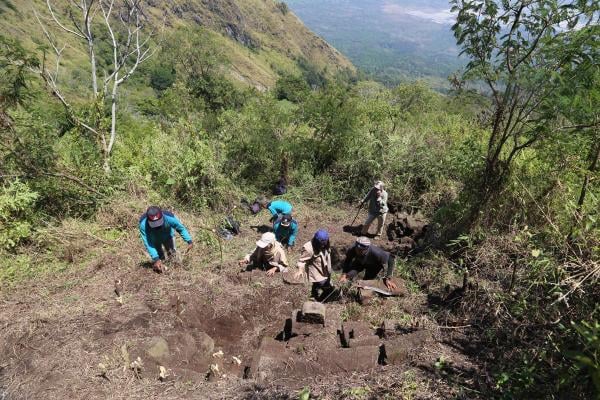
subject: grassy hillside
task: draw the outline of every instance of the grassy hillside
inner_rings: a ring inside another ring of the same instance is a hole
[[[298,74],[302,72],[300,64],[306,63],[329,77],[341,71],[354,71],[352,64],[339,52],[304,26],[302,22],[281,3],[271,0],[235,0],[215,1],[203,0],[181,1],[154,1],[148,1],[147,15],[152,23],[158,30],[154,39],[158,43],[178,28],[187,27],[191,29],[204,28],[214,33],[214,41],[222,50],[229,63],[226,73],[233,79],[262,90],[272,87],[281,73]],[[32,3],[6,0],[0,3],[1,20],[0,31],[9,36],[23,40],[27,47],[41,49],[48,46],[42,30],[36,20],[33,11],[34,7],[53,35],[61,43],[68,43],[62,60],[66,69],[71,71],[71,75],[66,77],[75,85],[81,80],[80,72],[74,71],[87,67],[85,49],[70,36],[55,28],[51,21],[44,2],[39,1]],[[66,1],[54,1],[58,14],[63,14],[63,23],[68,23]]]

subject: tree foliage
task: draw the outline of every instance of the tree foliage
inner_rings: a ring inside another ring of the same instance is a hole
[[[598,4],[593,1],[580,1],[565,3],[555,0],[532,1],[494,1],[454,0],[452,10],[458,14],[453,30],[463,54],[469,58],[465,74],[466,78],[483,82],[494,102],[489,114],[490,132],[485,156],[486,162],[482,177],[481,190],[484,201],[502,185],[516,157],[524,150],[540,140],[551,139],[555,131],[561,127],[551,100],[560,89],[562,80],[568,72],[571,83],[585,79],[582,74],[572,74],[575,70],[570,66],[589,60],[597,59],[597,42]]]

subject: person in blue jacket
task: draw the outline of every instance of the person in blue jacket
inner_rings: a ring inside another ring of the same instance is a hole
[[[258,201],[262,209],[268,209],[271,214],[270,222],[275,222],[278,218],[285,214],[291,214],[293,209],[292,205],[288,202],[280,199],[276,200],[270,201],[263,197]]]
[[[153,269],[159,273],[163,272],[163,268],[161,260],[165,260],[165,250],[170,258],[176,254],[175,237],[175,230],[179,233],[185,242],[188,243],[188,249],[193,246],[192,238],[187,229],[173,213],[161,210],[159,207],[151,206],[147,210],[141,217],[139,221],[139,228],[142,241],[148,252],[153,262]]]
[[[275,221],[273,229],[277,240],[286,248],[295,246],[295,240],[298,233],[298,222],[294,219],[293,219],[291,214],[284,214]]]

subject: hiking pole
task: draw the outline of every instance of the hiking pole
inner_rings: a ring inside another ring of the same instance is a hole
[[[364,204],[364,201],[359,207],[355,217],[354,218],[351,223],[350,226],[354,226],[354,224]]]

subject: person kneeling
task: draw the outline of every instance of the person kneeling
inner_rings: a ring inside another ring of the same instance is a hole
[[[260,240],[256,241],[256,248],[252,253],[248,254],[239,262],[240,266],[246,266],[247,270],[258,268],[266,270],[267,276],[273,276],[277,271],[282,272],[287,271],[288,265],[287,257],[285,251],[279,242],[276,241],[274,232],[267,232],[262,235]]]
[[[311,297],[318,301],[324,301],[328,299],[334,291],[334,287],[331,284],[331,278],[332,268],[329,235],[326,230],[320,229],[315,234],[311,240],[303,245],[300,258],[297,264],[299,270],[296,274],[296,279],[300,279],[303,276],[307,276],[312,285],[311,292]]]
[[[298,222],[293,218],[291,214],[284,214],[277,219],[274,224],[274,231],[277,241],[283,245],[286,249],[293,248],[295,244],[295,240],[298,233]]]
[[[381,271],[386,270],[383,280],[386,287],[392,292],[398,289],[397,285],[391,280],[395,265],[394,257],[388,252],[372,244],[368,238],[362,236],[356,239],[355,245],[347,252],[343,267],[343,272],[340,278],[340,284],[349,280],[353,280],[360,272],[364,271],[364,281],[375,280]]]

